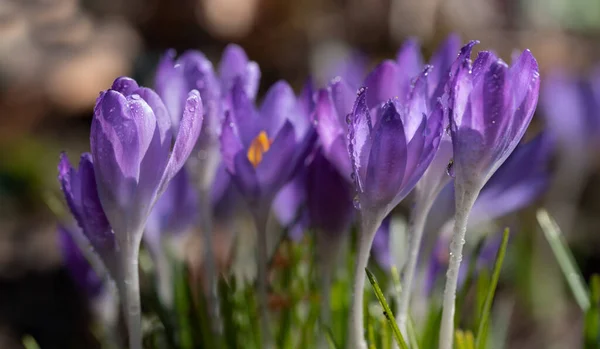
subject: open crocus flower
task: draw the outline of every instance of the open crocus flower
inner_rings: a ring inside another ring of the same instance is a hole
[[[144,241],[154,261],[158,294],[162,302],[167,306],[171,306],[173,301],[173,292],[172,267],[169,256],[176,256],[182,253],[169,253],[172,249],[179,250],[175,239],[183,239],[185,234],[198,220],[198,197],[197,192],[193,187],[186,168],[182,168],[174,178],[158,201],[149,215],[144,236]]]
[[[182,167],[193,149],[201,129],[203,108],[199,93],[195,89],[189,92],[175,141],[172,136],[170,116],[160,97],[150,89],[140,87],[131,78],[121,77],[114,81],[112,88],[102,93],[96,102],[90,135],[91,153],[82,156],[78,172],[73,168],[65,155],[61,156],[59,167],[59,179],[69,207],[81,228],[115,280],[123,302],[130,334],[130,349],[141,348],[141,334],[138,265],[139,248],[147,218],[154,205],[171,180]]]
[[[293,176],[303,164],[316,139],[316,133],[308,121],[302,122],[293,122],[290,118],[303,117],[296,109],[296,97],[287,83],[279,81],[269,89],[259,110],[257,110],[247,95],[239,78],[232,88],[230,98],[231,108],[226,114],[220,139],[223,161],[242,195],[248,203],[256,224],[258,236],[258,280],[263,334],[269,344],[266,282],[267,248],[266,223],[275,196],[283,186],[291,180]]]
[[[231,43],[225,49],[220,63],[218,77],[214,71],[212,63],[201,52],[192,50],[183,53],[179,58],[175,60],[175,52],[171,50],[162,59],[157,69],[156,78],[156,88],[159,95],[163,98],[172,118],[173,130],[177,132],[181,111],[185,106],[187,94],[191,89],[197,89],[202,96],[205,114],[201,136],[186,166],[190,171],[191,177],[198,191],[201,202],[200,209],[200,220],[205,246],[211,246],[213,230],[211,216],[212,211],[211,198],[215,187],[224,188],[229,185],[229,176],[224,169],[219,148],[219,137],[225,109],[228,108],[227,98],[235,80],[240,79],[245,92],[253,101],[258,89],[261,72],[257,63],[249,60],[242,48]],[[210,290],[208,303],[214,308],[210,310],[214,316],[218,316],[218,304],[216,290],[216,276],[214,272],[214,256],[209,248],[204,257],[206,268],[206,275]]]
[[[470,56],[472,48],[477,42],[471,42],[463,48],[453,67],[453,76],[449,92],[449,105],[451,109],[451,129],[454,157],[456,208],[454,233],[450,249],[450,257],[444,302],[444,306],[440,339],[440,349],[450,349],[453,343],[455,298],[458,274],[462,254],[469,213],[483,186],[502,164],[516,147],[528,127],[537,104],[539,89],[539,72],[536,60],[527,49],[509,67],[491,52],[480,52],[475,62],[471,64]]]
[[[433,159],[438,148],[442,134],[444,109],[439,102],[428,114],[424,107],[427,103],[427,98],[422,89],[413,89],[407,98],[406,104],[400,104],[399,99],[393,98],[395,89],[388,91],[387,86],[397,86],[389,83],[390,76],[395,76],[397,67],[393,62],[384,61],[366,78],[366,87],[360,90],[349,119],[350,123],[348,136],[350,143],[348,147],[357,193],[354,205],[360,210],[362,223],[357,256],[350,334],[354,337],[349,339],[360,348],[366,347],[363,334],[363,308],[362,304],[365,278],[364,270],[367,265],[372,242],[377,229],[386,215],[413,189]],[[425,79],[430,69],[425,69],[419,78]]]

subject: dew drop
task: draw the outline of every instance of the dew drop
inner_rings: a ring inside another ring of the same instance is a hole
[[[358,210],[362,208],[361,207],[360,201],[358,195],[358,194],[354,197],[353,202],[353,204],[354,208]]]
[[[140,100],[141,98],[139,94],[132,94],[131,97],[131,99],[136,100]]]
[[[230,122],[229,125],[229,127],[233,128],[234,127],[234,123],[232,122]]]
[[[446,171],[446,172],[451,178],[455,178],[454,161],[455,160],[451,159],[450,160],[447,166]]]
[[[346,116],[346,122],[349,126],[352,122],[352,114],[350,113],[349,112]]]
[[[357,95],[359,95],[363,93],[366,89],[365,87],[361,87],[357,92]]]
[[[350,174],[350,178],[353,180],[351,181],[354,181],[356,180],[356,176],[355,172],[353,172]]]
[[[445,129],[446,134],[449,136],[451,135],[451,128],[449,124]]]
[[[318,126],[318,122],[319,123],[317,119],[313,119],[312,122],[312,123],[314,126]]]

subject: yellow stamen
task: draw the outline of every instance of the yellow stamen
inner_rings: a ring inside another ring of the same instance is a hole
[[[261,162],[264,154],[268,151],[271,145],[272,141],[268,139],[267,133],[265,131],[261,131],[258,135],[252,142],[249,147],[247,155],[248,159],[252,165],[256,168]]]

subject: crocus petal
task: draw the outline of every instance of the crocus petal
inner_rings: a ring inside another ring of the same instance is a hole
[[[84,233],[94,248],[100,251],[113,251],[115,247],[115,236],[112,230],[100,200],[97,189],[94,167],[92,163],[92,156],[88,153],[84,153],[81,158],[79,168],[79,172],[81,187],[81,218],[84,223],[83,229]]]
[[[461,41],[459,36],[455,34],[450,34],[447,38],[433,54],[430,60],[430,64],[433,68],[429,76],[429,93],[432,103],[435,103],[439,97],[443,95],[446,83],[450,77],[449,73],[451,66],[458,54]]]
[[[222,131],[220,137],[222,159],[226,167],[230,172],[235,173],[235,169],[234,162],[235,156],[244,148],[239,138],[236,124],[234,123],[232,118],[231,113],[227,112],[222,127]]]
[[[297,144],[293,125],[288,121],[286,121],[277,135],[268,151],[264,154],[262,160],[256,169],[257,175],[262,186],[276,190],[289,180],[292,173],[290,167],[294,165],[289,163],[293,159]]]
[[[353,189],[350,183],[344,178],[342,178],[337,170],[324,155],[319,147],[312,161],[307,168],[306,182],[307,204],[309,219],[313,228],[322,233],[327,234],[340,234],[345,233],[348,229],[352,219],[354,211],[352,199]]]
[[[162,186],[158,193],[162,193],[165,189],[165,185],[169,182],[182,167],[192,151],[201,131],[203,119],[203,105],[198,91],[192,90],[188,95],[176,140],[170,157],[163,176]]]
[[[260,130],[265,130],[268,135],[275,135],[287,120],[293,121],[294,118],[290,118],[291,114],[295,113],[296,103],[296,97],[290,86],[284,81],[278,81],[268,90],[261,106],[260,111],[262,125]]]
[[[371,109],[379,106],[390,99],[397,97],[402,101],[405,96],[402,96],[402,92],[399,87],[401,86],[399,79],[398,67],[392,60],[386,60],[381,63],[369,74],[365,80],[365,86],[368,91],[366,98],[366,104],[369,109]]]
[[[230,94],[231,106],[231,111],[234,122],[237,126],[238,133],[241,141],[245,148],[249,147],[252,142],[262,129],[264,125],[258,116],[258,114],[252,102],[244,91],[241,79],[237,79],[233,86]]]
[[[396,58],[397,70],[396,69],[397,79],[396,95],[400,100],[402,104],[404,104],[409,93],[412,79],[420,73],[423,68],[423,60],[421,55],[419,43],[415,40],[407,40],[399,51]]]
[[[352,112],[353,106],[355,100],[357,95],[356,90],[351,88],[343,79],[337,79],[331,82],[329,87],[331,91],[331,97],[335,106],[337,112],[338,118],[341,124],[347,124],[347,115]]]
[[[345,136],[344,125],[340,124],[339,119],[331,98],[330,94],[327,90],[323,89],[318,92],[315,110],[313,117],[319,137],[326,153],[329,153],[332,145],[337,138]]]
[[[246,155],[240,152],[234,158],[234,169],[231,173],[233,179],[236,183],[242,195],[250,202],[254,204],[259,198],[261,193],[261,189],[256,172]]]
[[[364,193],[369,196],[367,198],[369,206],[374,206],[387,205],[394,197],[401,187],[404,176],[407,156],[407,144],[404,132],[402,121],[393,104],[389,101],[385,106],[380,120],[373,131],[372,145],[370,151],[367,168]],[[361,198],[361,205],[365,205]]]
[[[414,79],[411,91],[410,90],[407,103],[408,105],[408,113],[401,113],[401,116],[404,116],[403,121],[405,129],[406,138],[410,140],[420,126],[423,117],[429,115],[428,80],[428,76],[431,70],[431,66],[426,66],[424,70]]]
[[[175,130],[178,128],[179,120],[182,114],[183,102],[188,91],[188,85],[182,73],[183,68],[179,64],[177,67],[174,60],[176,55],[175,50],[168,50],[161,59],[158,65],[156,73],[155,84],[156,91],[161,97],[168,110],[172,125]]]
[[[278,192],[274,200],[272,208],[278,220],[282,226],[289,228],[295,221],[302,206],[305,205],[306,198],[305,183],[305,177],[303,173],[299,173]]]
[[[348,140],[349,138],[348,150],[352,167],[352,172],[359,191],[364,191],[364,183],[366,179],[367,166],[371,147],[371,139],[372,125],[370,113],[366,103],[367,95],[366,89],[362,88],[359,93],[354,105],[351,115],[351,123],[349,127]]]
[[[111,87],[111,89],[120,93],[126,96],[131,94],[136,90],[140,87],[139,86],[135,80],[131,78],[127,77],[118,77],[113,83]]]
[[[88,296],[92,299],[100,294],[104,287],[103,281],[93,269],[85,257],[73,238],[70,231],[60,225],[58,228],[59,236],[59,247],[63,258],[64,264],[72,278],[80,289],[86,292]]]
[[[219,72],[225,92],[229,91],[232,87],[236,78],[241,78],[243,82],[243,87],[244,91],[251,100],[254,100],[258,89],[258,82],[260,78],[260,70],[258,66],[255,62],[249,62],[248,58],[244,50],[239,45],[231,44],[225,48],[219,67]]]

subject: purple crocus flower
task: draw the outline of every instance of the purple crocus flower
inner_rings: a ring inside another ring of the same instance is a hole
[[[172,286],[171,265],[168,255],[165,251],[171,247],[169,242],[180,237],[195,224],[198,217],[198,195],[191,182],[187,169],[183,167],[173,179],[148,216],[144,238],[144,242],[152,256],[155,264],[158,294],[160,298],[167,306],[171,306],[173,301]]]
[[[311,150],[316,139],[316,132],[307,120],[293,120],[303,117],[296,108],[296,97],[287,83],[279,81],[269,89],[260,108],[257,110],[245,92],[241,79],[237,79],[231,91],[230,100],[231,108],[226,114],[221,135],[221,147],[224,163],[241,193],[248,203],[255,220],[258,234],[258,282],[263,334],[269,344],[266,281],[267,245],[266,224],[273,201],[278,191],[293,178]]]
[[[293,239],[297,241],[301,238],[307,226],[308,220],[307,215],[304,211],[306,207],[306,171],[305,166],[300,166],[297,172],[294,176],[279,192],[275,198],[273,204],[273,212],[279,221],[288,231],[288,235]],[[312,113],[315,104],[313,100],[314,87],[311,79],[305,85],[301,93],[296,102],[296,116],[290,119],[296,129],[300,130],[299,134],[303,134],[308,127],[310,114]]]
[[[89,299],[93,299],[99,296],[102,292],[104,288],[104,283],[81,250],[81,248],[75,241],[73,234],[77,234],[60,225],[58,228],[58,240],[59,246],[64,262],[65,266],[73,280],[80,289],[85,292]]]
[[[193,149],[201,129],[203,108],[199,93],[195,89],[189,92],[175,141],[172,143],[171,117],[159,96],[150,89],[139,87],[133,79],[122,77],[115,80],[111,89],[102,92],[96,103],[90,137],[91,153],[82,155],[79,171],[73,169],[65,154],[61,156],[59,167],[59,179],[69,207],[81,228],[117,283],[128,319],[131,348],[141,348],[141,341],[139,291],[137,260],[146,219],[154,205],[171,180],[182,167]]]
[[[426,94],[422,94],[423,89],[414,88],[405,99],[396,98],[398,69],[394,62],[384,60],[366,79],[366,87],[360,90],[349,119],[350,123],[348,136],[350,143],[348,147],[357,193],[355,200],[356,207],[360,209],[362,222],[356,268],[352,314],[352,341],[362,348],[366,346],[363,336],[362,295],[364,291],[364,269],[367,265],[372,242],[377,229],[386,215],[413,189],[433,159],[438,148],[443,131],[443,121],[444,109],[439,102],[429,112],[425,107],[428,103]],[[417,79],[426,79],[430,69],[426,68]]]
[[[401,330],[406,334],[406,323],[411,292],[426,218],[433,203],[440,191],[449,180],[446,169],[452,156],[452,145],[449,133],[443,132],[439,147],[431,163],[417,184],[414,191],[414,203],[410,212],[408,259],[403,274],[403,283],[405,291],[400,295],[397,318]],[[423,104],[419,106],[424,114],[428,114],[435,109],[437,104],[445,106],[447,102],[446,87],[450,74],[450,68],[459,50],[460,44],[460,38],[456,35],[450,35],[433,55],[430,60],[430,71],[417,77],[418,72],[424,68],[418,45],[413,41],[408,41],[399,52],[396,61],[398,74],[397,93],[401,96],[409,96],[409,88],[413,88],[413,92],[421,95]],[[445,115],[443,129],[448,129],[448,119]]]
[[[455,297],[459,269],[469,213],[481,189],[516,147],[530,122],[537,104],[539,89],[539,72],[536,60],[527,49],[509,67],[491,52],[481,51],[472,65],[470,58],[472,47],[477,43],[473,41],[462,48],[459,56],[453,67],[451,86],[449,90],[449,104],[451,111],[451,132],[454,156],[453,169],[456,174],[455,185],[456,203],[455,226],[451,247],[440,337],[440,349],[450,349],[453,344]]]

